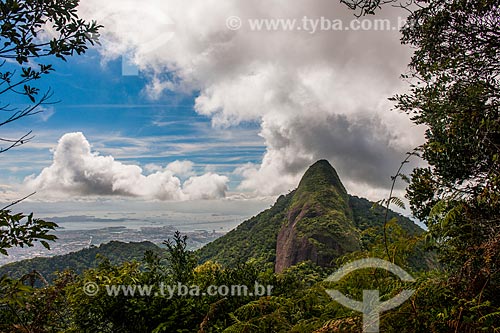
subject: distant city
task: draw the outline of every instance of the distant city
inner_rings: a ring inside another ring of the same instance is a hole
[[[11,262],[38,257],[47,257],[59,255],[77,251],[87,247],[96,246],[113,240],[127,242],[134,242],[149,241],[161,246],[162,242],[173,237],[174,232],[179,229],[174,226],[169,225],[157,226],[145,226],[137,228],[132,228],[121,225],[119,226],[110,226],[101,228],[80,230],[71,228],[59,228],[54,233],[58,238],[55,243],[50,241],[51,251],[38,244],[36,246],[28,248],[13,248],[9,250],[9,256],[0,256],[0,266]],[[189,230],[179,230],[184,234],[188,236],[188,249],[193,250],[200,248],[204,245],[222,236],[239,222],[235,221],[228,221],[228,227],[223,227],[219,226],[220,222],[216,225],[217,229],[207,230],[203,229]],[[96,227],[105,223],[101,220]]]

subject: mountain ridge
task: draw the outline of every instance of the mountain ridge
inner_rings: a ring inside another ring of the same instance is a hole
[[[277,237],[275,271],[279,272],[300,262],[309,260],[321,266],[330,266],[333,259],[348,252],[360,250],[360,235],[354,226],[353,213],[349,205],[349,197],[335,169],[325,160],[320,160],[312,165],[306,172],[293,195],[292,202],[288,210],[287,217],[283,223]]]
[[[311,261],[316,264],[328,267],[334,265],[334,259],[346,253],[359,250],[364,244],[359,234],[364,230],[374,227],[382,227],[384,223],[385,211],[382,207],[373,208],[373,202],[348,194],[336,171],[327,160],[319,160],[307,170],[296,189],[285,195],[281,195],[273,206],[242,223],[236,228],[220,238],[208,244],[198,251],[200,262],[215,261],[228,266],[251,260],[256,261],[279,272],[302,261]],[[412,220],[389,210],[389,219],[397,216],[400,227],[409,234],[414,235],[423,232]]]
[[[278,197],[275,204],[244,222],[224,236],[214,241],[197,251],[200,262],[215,261],[227,266],[231,266],[249,261],[259,263],[262,269],[272,269],[279,272],[302,261],[310,261],[321,266],[331,266],[333,259],[343,254],[361,249],[371,240],[360,236],[362,231],[375,227],[381,229],[384,223],[385,209],[381,207],[372,208],[373,203],[363,198],[349,195],[333,167],[325,160],[321,160],[310,167],[296,189]],[[88,268],[97,267],[96,254],[110,258],[111,262],[116,264],[132,259],[140,261],[146,249],[161,254],[164,250],[149,242],[133,243],[112,242],[60,256],[24,260],[9,264],[0,267],[0,276],[6,274],[17,278],[34,270],[41,272],[50,281],[53,272],[71,269],[79,273]],[[424,231],[409,219],[389,210],[389,220],[397,216],[400,227],[411,236]],[[338,236],[347,235],[343,238]]]

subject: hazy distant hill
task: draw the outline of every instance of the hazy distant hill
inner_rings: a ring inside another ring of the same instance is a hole
[[[324,159],[313,164],[304,175],[297,189],[286,195],[282,195],[271,208],[246,221],[224,236],[207,245],[197,252],[201,261],[213,260],[226,265],[232,265],[252,259],[275,267],[278,272],[301,261],[310,260],[318,265],[329,266],[332,260],[341,255],[361,248],[360,232],[368,228],[384,225],[384,208],[371,209],[374,204],[365,199],[348,195],[334,168]],[[388,218],[397,217],[399,225],[411,235],[424,231],[409,219],[391,211]]]
[[[14,278],[18,278],[35,270],[39,272],[48,280],[52,280],[54,272],[70,269],[77,273],[81,273],[86,269],[96,267],[98,263],[96,257],[98,254],[106,257],[114,264],[119,264],[127,261],[138,260],[142,260],[145,251],[150,250],[159,253],[164,251],[151,242],[126,243],[115,241],[110,242],[103,244],[98,247],[89,248],[63,255],[51,257],[42,257],[24,260],[8,264],[0,267],[0,276],[6,274]]]

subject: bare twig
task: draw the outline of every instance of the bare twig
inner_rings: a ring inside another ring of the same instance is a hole
[[[20,199],[15,201],[8,205],[0,209],[0,211],[4,211],[13,206],[23,201],[36,194],[36,192],[34,192]]]
[[[35,137],[31,135],[33,131],[29,131],[29,132],[22,136],[21,138],[12,140],[0,138],[0,141],[11,143],[7,148],[0,148],[0,153],[3,153],[9,150],[24,144],[28,142],[34,138]]]
[[[383,229],[384,243],[386,253],[389,260],[391,258],[388,247],[387,230],[388,219],[389,209],[391,203],[393,199],[393,193],[397,179],[400,177],[403,166],[409,162],[410,157],[417,155],[417,149],[416,149],[412,152],[408,152],[406,157],[401,163],[395,175],[391,176],[392,182],[391,188],[388,200],[387,201],[385,213]]]

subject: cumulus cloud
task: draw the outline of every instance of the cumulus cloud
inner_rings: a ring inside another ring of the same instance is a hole
[[[414,126],[407,116],[389,111],[392,106],[386,99],[406,88],[399,78],[409,61],[410,50],[399,44],[399,31],[321,31],[314,34],[304,31],[250,31],[247,20],[263,18],[321,19],[342,20],[346,25],[354,19],[353,12],[337,1],[326,0],[268,1],[238,1],[194,0],[188,2],[177,0],[146,0],[139,2],[128,0],[108,0],[104,9],[100,0],[81,0],[82,16],[99,18],[104,26],[105,45],[101,51],[107,57],[115,57],[131,51],[134,63],[150,75],[150,82],[146,90],[153,98],[168,90],[198,93],[194,108],[201,115],[211,117],[214,127],[235,126],[248,121],[259,122],[267,148],[260,165],[247,165],[236,170],[243,178],[240,189],[261,194],[279,194],[295,186],[306,167],[321,158],[328,158],[337,169],[341,177],[357,191],[387,187],[393,170],[397,168],[405,153],[422,142],[424,129]],[[388,6],[373,19],[389,19],[394,27],[408,14],[403,10]],[[238,32],[226,28],[226,18],[235,15],[241,17],[244,26]],[[141,7],[140,15],[132,8]]]
[[[38,175],[33,175],[25,179],[25,186],[44,195],[57,197],[78,196],[112,196],[139,197],[147,199],[172,200],[214,199],[226,197],[228,178],[214,173],[209,173],[199,176],[191,176],[182,184],[177,175],[192,175],[193,162],[187,161],[180,161],[171,163],[165,168],[144,176],[142,168],[136,165],[127,165],[115,160],[112,156],[101,156],[96,152],[92,152],[90,144],[81,132],[65,134],[59,141],[54,150],[53,163]]]
[[[194,163],[190,161],[186,160],[181,161],[177,160],[170,163],[165,167],[155,163],[151,163],[144,165],[145,171],[153,173],[154,172],[162,171],[167,170],[178,176],[182,177],[186,177],[195,175],[193,168],[194,167]]]
[[[0,202],[12,202],[18,198],[18,193],[14,191],[14,189],[12,186],[4,184],[0,184]]]
[[[194,174],[193,167],[194,167],[194,163],[190,161],[181,161],[177,160],[168,164],[165,169],[168,170],[177,175],[182,176],[190,176]]]

